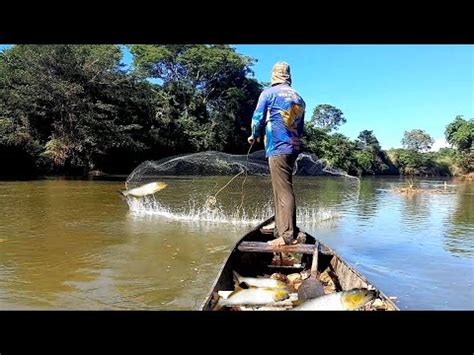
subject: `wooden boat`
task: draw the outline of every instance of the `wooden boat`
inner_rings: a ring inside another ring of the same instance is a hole
[[[234,290],[233,270],[243,276],[250,277],[267,276],[277,273],[286,275],[298,273],[319,279],[323,283],[325,294],[357,288],[366,288],[378,291],[378,297],[362,308],[362,310],[400,310],[394,302],[339,256],[330,248],[321,243],[306,232],[306,240],[304,244],[273,247],[266,242],[273,239],[273,231],[272,226],[275,217],[271,217],[248,233],[236,243],[229,257],[221,268],[209,294],[199,310],[214,310],[218,300],[225,292]],[[295,255],[300,257],[293,260],[285,259],[284,255]]]

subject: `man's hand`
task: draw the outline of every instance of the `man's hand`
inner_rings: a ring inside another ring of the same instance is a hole
[[[248,136],[248,143],[252,145],[253,143],[254,145],[255,140],[252,134],[249,138]]]

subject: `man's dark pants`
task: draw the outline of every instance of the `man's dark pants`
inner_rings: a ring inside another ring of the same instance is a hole
[[[296,225],[296,205],[292,182],[292,174],[297,155],[278,155],[269,157],[269,164],[271,176],[273,191],[275,210],[275,238],[281,237],[284,239],[286,244],[289,244],[295,239],[298,232]]]

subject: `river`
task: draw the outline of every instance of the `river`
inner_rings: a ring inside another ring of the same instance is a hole
[[[182,310],[196,309],[206,296],[222,264],[236,241],[246,232],[271,213],[271,186],[268,177],[248,177],[242,190],[242,179],[237,179],[216,196],[216,211],[209,212],[202,206],[207,198],[223,187],[230,177],[176,177],[162,179],[169,185],[145,204],[137,201],[128,203],[116,192],[125,188],[121,181],[90,181],[54,179],[19,182],[0,181],[0,309],[99,309]],[[393,192],[393,188],[407,183],[403,178],[393,177],[352,179],[339,177],[296,177],[294,183],[298,206],[298,219],[301,227],[331,247],[389,296],[395,296],[400,309],[474,310],[474,183],[452,180],[423,179],[416,182],[423,188],[436,192],[407,196]]]

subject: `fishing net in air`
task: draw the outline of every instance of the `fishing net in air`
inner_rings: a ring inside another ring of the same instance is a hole
[[[158,215],[179,220],[220,223],[259,223],[273,214],[272,192],[271,179],[261,177],[270,176],[269,166],[264,151],[257,151],[251,154],[235,155],[212,151],[175,156],[155,161],[146,161],[136,167],[127,179],[125,188],[129,189],[155,181],[168,181],[169,187],[160,192],[158,196],[148,195],[141,198],[126,198],[131,211],[136,215]],[[340,215],[328,206],[321,205],[315,195],[319,192],[312,189],[314,184],[298,184],[300,198],[297,211],[298,223],[319,223],[336,218]],[[301,153],[296,161],[293,174],[301,176],[324,176],[347,177],[353,183],[359,180],[340,170],[331,168],[326,162],[309,153]],[[196,179],[193,177],[207,177],[213,178]],[[172,179],[180,176],[184,178]],[[347,200],[344,196],[341,200]]]
[[[248,155],[235,155],[214,151],[201,152],[199,153],[174,156],[155,161],[146,161],[137,166],[127,178],[127,185],[132,186],[139,185],[156,179],[165,176],[220,176],[218,175],[230,176],[242,173],[249,175],[260,176],[266,176],[270,174],[268,161],[265,157],[265,152],[261,150]],[[307,176],[340,176],[351,177],[343,171],[329,167],[324,160],[318,159],[314,154],[306,153],[301,153],[298,158],[295,164],[294,175]]]

